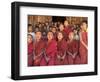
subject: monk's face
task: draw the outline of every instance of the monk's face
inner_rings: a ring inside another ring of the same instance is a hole
[[[74,34],[75,33],[71,32],[69,34],[69,40],[73,40],[74,38]]]
[[[58,40],[62,40],[63,38],[63,34],[59,32],[57,36]]]
[[[82,30],[86,30],[87,28],[87,24],[86,23],[82,23],[81,28]]]
[[[52,40],[53,38],[53,33],[52,32],[48,32],[47,36],[48,40]]]
[[[64,26],[68,27],[67,26],[69,25],[68,22],[69,21],[64,21]]]
[[[36,32],[35,36],[36,38],[36,40],[40,40],[42,35],[41,32]]]
[[[28,32],[33,32],[33,30],[32,26],[29,26],[28,28]]]
[[[30,42],[31,44],[33,40],[32,35],[28,35],[27,42],[28,40],[28,45]]]
[[[64,26],[62,25],[59,26],[60,31],[63,31],[64,30]]]
[[[56,28],[52,28],[52,32],[55,33],[56,32]]]

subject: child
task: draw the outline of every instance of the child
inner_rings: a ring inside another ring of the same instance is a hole
[[[57,32],[56,27],[52,27],[53,38],[56,40],[57,38]]]
[[[73,31],[72,28],[71,26],[70,28],[68,21],[66,19],[64,22],[64,31],[66,34],[66,40],[68,40],[68,37],[69,33]]]
[[[33,56],[34,54],[34,58],[33,65],[36,66],[40,66],[40,64],[43,54],[43,50],[45,47],[45,42],[41,39],[42,35],[43,34],[39,31],[38,30],[35,34],[35,38],[36,37],[34,44],[33,42],[34,47],[33,50],[34,48]]]
[[[60,30],[57,34],[57,40],[58,38],[57,45],[57,50],[56,61],[56,65],[63,65],[66,64],[64,65],[68,64],[68,62],[66,54],[67,43],[64,38],[63,32],[60,32]]]
[[[67,51],[68,63],[71,64],[79,64],[80,63],[80,59],[78,51],[79,50],[79,46],[78,43],[79,45],[78,41],[74,40],[74,34],[75,33],[71,32],[69,34],[69,40],[67,42]]]
[[[41,65],[54,65],[55,63],[55,56],[57,52],[57,44],[55,40],[52,38],[54,37],[52,32],[50,30],[47,34],[48,41],[47,41],[45,50],[45,54],[44,57],[46,58],[41,61]]]
[[[61,23],[59,26],[59,32],[60,30],[63,34],[63,37],[66,41],[66,32],[64,30],[64,25]]]
[[[79,34],[80,38],[80,49],[79,49],[81,60],[81,64],[87,64],[88,62],[87,63],[88,53],[88,42],[87,29],[87,21],[83,21],[81,25],[81,29]]]
[[[32,38],[35,39],[35,33],[33,32],[33,28],[31,24],[29,24],[28,27],[28,34],[30,34],[34,37]]]
[[[27,37],[28,47],[28,66],[32,66],[33,60],[33,36],[30,34],[29,33]]]

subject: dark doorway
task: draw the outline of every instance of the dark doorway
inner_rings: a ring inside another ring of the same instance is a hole
[[[52,16],[52,21],[55,22],[62,22],[63,23],[64,22],[66,18],[64,17],[56,16]]]

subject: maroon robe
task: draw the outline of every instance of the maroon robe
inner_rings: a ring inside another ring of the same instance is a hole
[[[40,42],[34,42],[34,58],[36,56],[38,58],[34,59],[33,64],[35,66],[40,66],[40,63],[43,56],[43,50],[45,47],[45,42],[42,40],[38,41]]]
[[[67,44],[67,54],[68,60],[68,64],[80,64],[79,49],[79,42],[75,40],[71,41],[72,42],[68,41]],[[68,53],[69,51],[72,55],[77,52],[76,56],[74,58]]]
[[[68,64],[68,62],[66,54],[67,43],[64,39],[62,40],[57,42],[57,49],[56,62],[55,61],[56,65],[62,65],[66,64],[64,65]]]
[[[81,64],[87,64],[88,55],[88,51],[80,41],[80,46],[79,51],[81,59]],[[87,32],[81,32],[81,37],[83,42],[87,45],[88,45],[88,41]]]
[[[55,40],[50,40],[52,41],[48,43],[47,41],[46,45],[45,56],[49,58],[48,62],[45,57],[42,59],[41,64],[43,66],[50,65],[54,65],[55,63],[55,58],[57,51],[57,44]]]
[[[73,27],[67,26],[69,27],[65,27],[64,30],[64,36],[67,41],[68,39],[68,37],[69,33],[73,31],[72,28]]]
[[[57,32],[53,33],[54,39],[57,40],[57,33],[55,33]]]
[[[28,45],[28,66],[32,66],[33,60],[33,42],[29,44]]]

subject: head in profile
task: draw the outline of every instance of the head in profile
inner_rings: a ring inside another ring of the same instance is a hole
[[[81,26],[80,30],[81,28],[81,31],[87,31],[88,26],[87,21],[82,21],[80,28]]]

